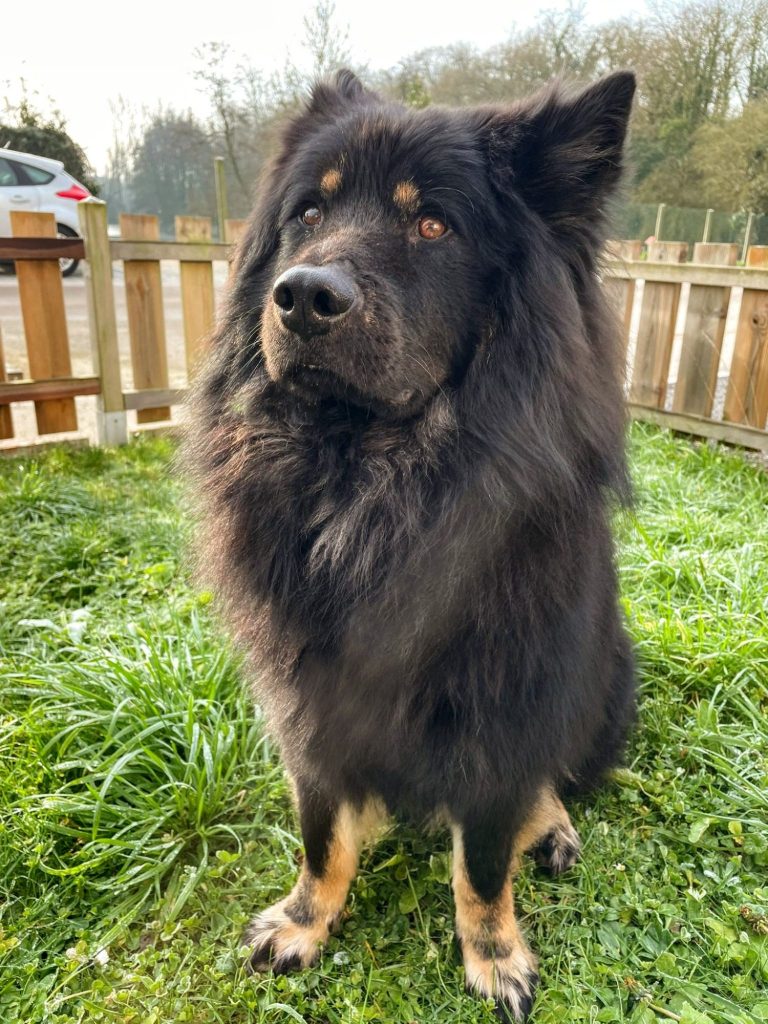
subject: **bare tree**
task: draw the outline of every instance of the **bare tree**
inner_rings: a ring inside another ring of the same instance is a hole
[[[198,67],[193,74],[196,81],[203,84],[213,110],[217,129],[223,142],[229,165],[241,190],[247,193],[247,188],[238,158],[238,128],[241,117],[241,107],[236,100],[236,81],[227,71],[231,50],[228,44],[217,42],[207,42],[197,49],[194,55],[198,62]]]
[[[107,203],[110,216],[123,211],[127,212],[133,210],[130,186],[135,152],[140,140],[141,134],[138,115],[135,109],[126,98],[121,95],[109,103],[112,120],[112,140],[108,149],[106,170],[101,183],[102,196]]]
[[[335,3],[331,0],[318,0],[312,11],[303,18],[304,33],[303,46],[311,58],[311,75],[313,79],[325,77],[350,60],[349,39],[349,26],[342,27],[337,24]]]

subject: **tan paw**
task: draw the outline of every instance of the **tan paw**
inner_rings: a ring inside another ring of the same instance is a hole
[[[312,920],[294,910],[295,904],[289,897],[259,914],[247,928],[242,941],[251,948],[245,967],[251,972],[270,971],[281,974],[311,966],[318,959],[321,947],[328,938],[330,922],[323,919]]]
[[[578,834],[569,821],[556,825],[541,839],[531,851],[537,864],[556,876],[567,870],[577,862],[580,856],[581,842]]]
[[[532,952],[523,944],[518,943],[510,949],[499,948],[496,955],[492,955],[492,950],[479,948],[471,943],[465,942],[461,944],[465,971],[466,985],[469,991],[484,998],[493,998],[496,1004],[495,1015],[507,1024],[519,1024],[527,1019],[533,1004],[539,979],[536,960]]]

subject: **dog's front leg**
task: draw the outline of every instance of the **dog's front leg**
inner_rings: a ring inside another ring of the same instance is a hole
[[[379,808],[372,802],[357,806],[347,802],[330,801],[301,781],[297,781],[296,788],[305,858],[299,879],[287,897],[258,915],[246,930],[244,942],[251,947],[247,965],[251,971],[268,970],[281,973],[310,966],[318,958],[320,949],[342,914],[350,885],[355,876],[361,847],[380,817]]]
[[[490,811],[485,815],[475,815],[453,828],[454,844],[453,883],[456,908],[456,933],[462,951],[467,989],[478,995],[495,998],[499,1019],[508,1022],[524,1021],[532,1005],[538,980],[536,959],[526,943],[515,918],[511,873],[514,835],[505,830],[504,817]]]

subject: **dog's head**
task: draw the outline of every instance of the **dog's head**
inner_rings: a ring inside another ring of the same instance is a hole
[[[599,247],[603,206],[620,179],[622,150],[634,87],[633,75],[620,72],[575,95],[555,87],[515,107],[460,110],[433,108],[417,111],[383,101],[349,72],[339,72],[334,83],[317,86],[305,110],[286,128],[280,152],[271,167],[238,262],[235,301],[239,316],[251,317],[247,337],[257,338],[266,370],[275,387],[311,403],[340,400],[386,418],[402,419],[416,413],[436,391],[456,381],[491,329],[495,300],[504,281],[528,255],[533,232],[548,234],[554,259],[593,261]]]

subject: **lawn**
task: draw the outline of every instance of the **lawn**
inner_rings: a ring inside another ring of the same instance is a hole
[[[170,443],[154,438],[111,452],[53,450],[37,459],[0,463],[0,1020],[5,1024],[104,1022],[231,1024],[492,1021],[491,1008],[466,997],[453,943],[447,838],[396,830],[366,856],[349,900],[347,919],[315,970],[289,977],[248,979],[239,965],[238,939],[249,916],[287,891],[302,846],[276,755],[239,684],[237,660],[210,616],[209,599],[188,584],[183,493],[172,473]],[[768,1021],[768,476],[739,456],[636,425],[631,436],[637,507],[618,521],[624,602],[641,663],[641,720],[625,766],[599,797],[572,809],[585,846],[582,863],[558,881],[548,880],[527,864],[517,884],[519,910],[542,965],[542,988],[534,1010],[534,1024],[604,1021],[706,1023]]]

